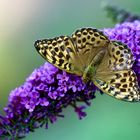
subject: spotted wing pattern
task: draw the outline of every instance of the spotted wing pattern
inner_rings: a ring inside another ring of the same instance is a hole
[[[62,36],[51,39],[37,40],[35,43],[35,47],[40,54],[48,61],[60,69],[64,70],[71,73],[81,76],[85,73],[85,70],[89,65],[96,67],[96,72],[92,80],[96,86],[104,92],[118,99],[128,101],[140,101],[140,91],[135,73],[131,70],[134,60],[132,53],[128,46],[120,42],[116,41],[111,41],[100,31],[96,29],[88,28],[82,28],[73,33],[72,37],[66,36]],[[91,65],[97,63],[99,65]]]
[[[106,50],[108,45],[110,41],[109,42],[108,38],[103,34],[104,33],[96,29],[90,28],[83,28],[76,31],[76,32],[72,34],[72,38],[74,42],[76,49],[82,64],[83,69],[84,68],[88,67],[92,60],[93,61],[96,59],[94,59],[99,53],[100,52],[104,50],[104,51]]]
[[[139,101],[140,99],[140,91],[137,80],[135,73],[131,70],[123,70],[115,72],[114,72],[110,75],[109,76],[108,81],[106,81],[103,79],[102,78],[98,80],[96,80],[95,85],[98,87],[104,92],[118,99],[126,101],[131,101],[131,102],[135,101]]]
[[[98,68],[97,71],[97,76],[96,74],[97,79],[95,82],[95,83],[101,90],[110,95],[118,99],[124,100],[127,101],[139,101],[140,99],[140,90],[138,85],[137,78],[134,72],[134,71],[131,70],[134,60],[131,50],[129,49],[127,45],[120,43],[121,42],[112,41],[108,47],[108,52],[105,56]]]
[[[134,58],[132,53],[130,49],[129,47],[128,49],[128,46],[120,42],[116,41],[112,41],[108,47],[109,52],[110,56],[109,62],[109,66],[111,70],[119,70],[130,69],[132,66],[134,62]]]
[[[68,72],[73,73],[79,75],[81,75],[82,74],[79,68],[79,67],[81,64],[77,55],[76,48],[75,48],[73,43],[70,37],[66,36],[62,36],[58,37],[51,39],[38,40],[35,42],[35,46],[37,50],[46,60],[54,65],[59,68]]]
[[[51,39],[37,40],[34,45],[37,50],[47,61],[51,63],[57,67],[70,73],[76,74],[82,76],[84,72],[84,69],[90,64],[93,59],[98,53],[100,51],[104,48],[106,49],[109,42],[109,41],[105,35],[100,31],[96,29],[88,28],[82,28],[73,33],[72,37],[64,36],[62,36]]]

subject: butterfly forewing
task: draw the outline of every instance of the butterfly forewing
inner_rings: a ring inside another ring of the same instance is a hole
[[[96,29],[90,28],[83,28],[76,31],[76,32],[72,34],[72,38],[74,42],[77,52],[81,60],[82,65],[83,63],[83,68],[87,67],[93,60],[98,53],[104,49],[108,49],[106,47],[108,46],[109,42],[108,38],[100,31]]]
[[[78,61],[81,59],[77,58],[78,56],[73,43],[70,37],[66,36],[59,36],[61,37],[52,38],[54,39],[39,40],[35,42],[35,46],[37,50],[47,61],[51,63],[57,67],[70,73],[74,73],[75,74],[80,75],[83,73],[80,71],[81,63]]]

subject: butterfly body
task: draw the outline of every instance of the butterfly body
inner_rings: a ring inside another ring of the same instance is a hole
[[[83,71],[82,79],[84,83],[88,83],[88,82],[93,80],[94,78],[95,80],[95,74],[96,76],[95,72],[96,74],[96,68],[92,66],[87,66],[89,67],[85,68],[84,73]]]
[[[131,102],[140,100],[140,89],[138,85],[137,78],[135,74],[131,69],[133,65],[134,61],[133,55],[131,51],[128,46],[120,42],[116,41],[112,41],[107,38],[102,32],[96,29],[90,28],[82,28],[73,33],[71,37],[67,36],[62,36],[51,39],[37,40],[35,43],[35,47],[40,54],[49,62],[60,69],[65,71],[69,73],[75,74],[82,77],[84,83],[91,81],[101,90],[109,95],[118,99]]]

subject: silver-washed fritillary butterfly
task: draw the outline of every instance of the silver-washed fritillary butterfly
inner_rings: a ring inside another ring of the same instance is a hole
[[[75,74],[81,76],[84,82],[92,81],[98,88],[109,95],[119,99],[127,101],[131,101],[131,102],[140,100],[140,89],[138,85],[137,78],[133,70],[131,70],[134,61],[132,53],[128,46],[120,42],[116,41],[110,41],[107,36],[106,36],[100,31],[96,29],[90,28],[82,28],[73,33],[71,37],[67,36],[62,36],[51,39],[37,40],[34,45],[37,50],[46,60],[62,70],[64,70],[69,73]]]

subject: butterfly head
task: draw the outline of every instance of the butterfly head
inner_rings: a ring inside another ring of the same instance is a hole
[[[90,78],[85,75],[83,75],[82,78],[82,80],[85,84],[89,82],[90,80]]]

